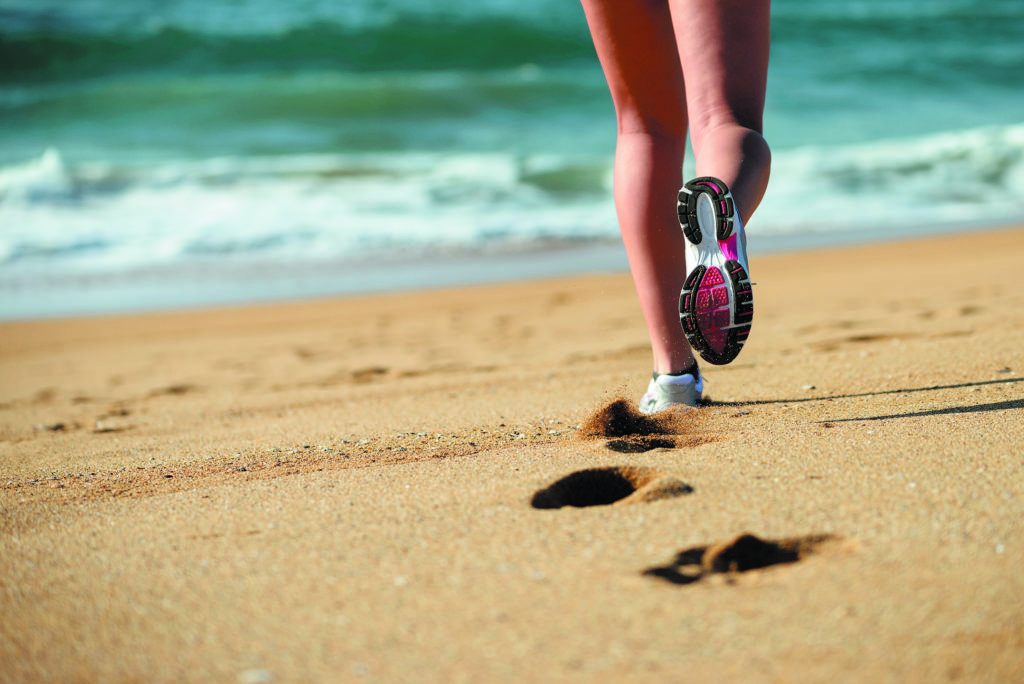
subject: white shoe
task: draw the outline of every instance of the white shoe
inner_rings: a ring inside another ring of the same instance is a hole
[[[700,177],[687,182],[679,192],[678,215],[686,241],[686,259],[687,275],[679,302],[680,320],[690,345],[709,363],[720,365],[729,363],[736,358],[749,334],[753,317],[753,296],[746,250],[746,238],[729,189],[721,180],[713,177]]]
[[[699,407],[703,386],[703,380],[698,369],[696,378],[693,374],[674,375],[660,374],[651,380],[646,393],[642,398],[639,405],[639,411],[643,414],[651,414],[670,409],[677,409],[686,410]]]

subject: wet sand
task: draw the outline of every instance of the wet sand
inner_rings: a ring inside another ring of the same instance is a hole
[[[0,335],[0,681],[668,681],[740,678],[746,681],[1010,681],[1024,676],[1024,287],[1024,228],[752,258],[756,319],[750,341],[735,363],[705,368],[708,405],[694,413],[617,433],[599,419],[616,399],[638,399],[649,378],[650,356],[629,276],[617,274],[217,310],[2,324]]]

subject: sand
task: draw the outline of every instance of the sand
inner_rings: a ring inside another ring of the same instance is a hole
[[[595,416],[618,398],[638,399],[650,375],[649,350],[628,275],[616,274],[218,310],[2,324],[0,338],[0,681],[297,681],[709,681],[1020,681],[1024,676],[1024,292],[1024,228],[773,256],[752,256],[756,317],[748,346],[730,367],[706,367],[708,406],[640,433],[593,430]]]

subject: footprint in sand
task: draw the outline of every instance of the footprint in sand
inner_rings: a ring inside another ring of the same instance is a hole
[[[32,400],[35,403],[48,403],[53,401],[57,395],[56,389],[47,387],[49,388],[44,388],[38,391],[33,395]]]
[[[352,371],[349,376],[352,382],[359,384],[369,383],[385,375],[389,372],[389,368],[381,366],[373,366],[359,369]]]
[[[649,568],[642,574],[662,579],[674,584],[689,584],[714,575],[729,576],[782,564],[790,564],[826,550],[852,548],[851,544],[834,535],[823,534],[767,540],[748,533],[727,542],[686,549],[678,553],[673,561],[664,566]],[[530,504],[536,509],[553,509],[568,506],[578,507],[647,502],[694,493],[691,486],[668,474],[652,468],[636,466],[618,466],[577,471],[536,492]],[[615,451],[636,452],[662,447],[696,446],[714,440],[701,429],[702,417],[698,410],[649,416],[640,414],[632,403],[624,399],[617,399],[590,416],[580,428],[579,435],[582,439],[614,438],[605,445]]]
[[[694,492],[692,487],[673,476],[652,468],[636,466],[621,466],[580,470],[560,479],[549,486],[536,492],[530,502],[533,507],[539,509],[554,509],[566,506],[581,507],[623,504],[643,503],[685,495]]]
[[[610,450],[620,453],[641,453],[661,448],[668,449],[676,448],[676,442],[671,439],[648,437],[636,437],[613,440],[609,440],[604,446]]]
[[[198,389],[195,385],[183,383],[157,388],[151,391],[145,396],[148,399],[164,396],[178,396],[187,394]]]
[[[613,401],[593,413],[580,427],[579,437],[584,440],[610,439],[605,446],[611,450],[622,453],[638,453],[660,448],[696,447],[717,439],[704,426],[703,414],[698,410],[673,412],[669,411],[653,415],[642,415],[630,400],[620,398]]]
[[[794,563],[805,558],[810,554],[823,552],[826,547],[837,548],[841,546],[841,538],[829,534],[811,535],[774,540],[763,539],[751,534],[744,534],[728,542],[708,546],[694,547],[679,552],[673,561],[665,566],[653,567],[643,571],[644,575],[656,577],[678,585],[693,583],[712,575],[741,573],[777,565]]]

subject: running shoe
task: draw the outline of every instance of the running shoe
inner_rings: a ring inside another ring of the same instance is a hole
[[[642,398],[639,405],[639,411],[643,414],[651,414],[670,409],[684,410],[699,407],[703,385],[703,380],[698,369],[695,374],[672,375],[664,374],[655,374],[650,382],[646,393]]]
[[[688,271],[679,301],[680,318],[683,330],[692,346],[707,362],[718,365],[728,364],[735,359],[749,335],[753,314],[753,298],[746,252],[746,238],[730,192],[725,183],[715,177],[699,177],[686,183],[678,194],[678,215],[686,241],[686,263]]]

